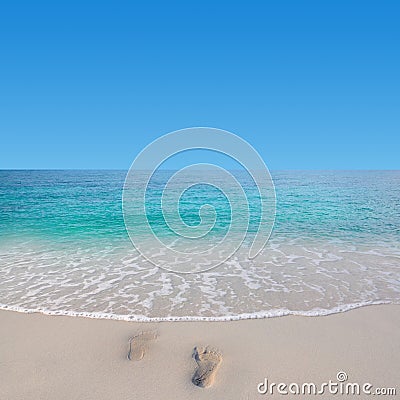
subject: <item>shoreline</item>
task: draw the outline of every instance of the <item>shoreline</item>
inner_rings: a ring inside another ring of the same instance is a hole
[[[285,317],[291,316],[310,317],[321,317],[344,313],[361,308],[375,306],[390,305],[399,306],[400,303],[394,303],[391,301],[372,301],[370,302],[349,304],[335,307],[332,309],[314,309],[307,311],[293,311],[285,309],[277,309],[269,311],[264,311],[228,316],[214,317],[188,316],[154,317],[149,317],[138,315],[124,315],[93,312],[63,311],[65,310],[56,311],[37,309],[30,309],[17,306],[11,306],[0,304],[0,311],[7,311],[25,314],[37,314],[49,316],[56,316],[73,317],[94,319],[143,323],[174,322],[223,322],[236,321],[255,320]]]
[[[400,348],[396,334],[400,328],[400,305],[370,305],[342,313],[320,317],[287,316],[283,318],[250,319],[237,321],[151,322],[134,322],[87,318],[56,317],[35,313],[28,314],[0,310],[0,399],[69,399],[101,400],[173,398],[177,399],[256,399],[267,398],[257,392],[257,385],[266,378],[276,382],[324,382],[335,377],[338,371],[345,371],[352,382],[370,382],[376,387],[395,387],[400,380]],[[197,365],[192,355],[197,346],[209,346],[222,354],[222,363],[216,374],[214,384],[209,388],[198,388],[191,380]],[[129,339],[143,331],[157,332],[157,339],[150,343],[141,361],[127,361]],[[311,396],[296,395],[297,399]],[[269,397],[281,398],[279,393]]]

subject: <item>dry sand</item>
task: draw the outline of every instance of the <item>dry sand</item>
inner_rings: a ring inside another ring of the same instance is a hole
[[[0,400],[64,400],[186,399],[251,399],[274,398],[278,399],[307,398],[311,396],[260,395],[256,386],[266,378],[274,382],[314,382],[318,384],[336,378],[337,371],[345,371],[352,382],[370,382],[376,387],[397,387],[397,396],[381,396],[381,398],[400,398],[400,305],[366,307],[345,313],[322,317],[289,317],[231,322],[178,322],[142,323],[17,313],[9,311],[0,311]],[[206,345],[223,358],[214,371],[212,361],[204,370],[194,356],[196,346],[199,355],[203,354]],[[195,386],[191,381],[201,369],[201,374],[211,368],[212,376],[207,378],[211,386],[206,388]],[[326,396],[313,398],[373,398],[377,396]],[[135,348],[135,337],[141,332],[152,332],[137,342]],[[131,343],[131,361],[128,355]]]

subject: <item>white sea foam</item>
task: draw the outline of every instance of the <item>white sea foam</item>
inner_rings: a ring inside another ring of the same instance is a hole
[[[373,304],[400,304],[400,250],[398,244],[358,245],[324,241],[278,238],[271,241],[263,253],[254,260],[248,260],[246,251],[237,253],[232,259],[215,269],[204,273],[183,275],[164,271],[146,262],[132,248],[129,242],[114,246],[56,246],[52,243],[36,242],[16,242],[0,246],[0,308],[22,312],[38,312],[51,315],[65,315],[133,321],[219,321],[274,317],[288,315],[318,316],[342,312],[355,308]]]
[[[272,318],[292,315],[297,316],[315,317],[336,314],[367,306],[391,304],[400,304],[400,302],[378,301],[373,302],[357,303],[338,306],[332,309],[314,309],[307,311],[293,311],[285,309],[279,309],[254,313],[246,313],[234,315],[229,315],[217,317],[185,316],[149,317],[142,315],[123,315],[103,313],[93,312],[80,312],[60,310],[54,311],[40,308],[36,309],[28,309],[16,306],[11,306],[0,304],[0,310],[5,310],[30,314],[37,313],[45,315],[61,316],[82,317],[96,319],[102,319],[128,321],[141,322],[183,322],[208,321],[213,322],[234,321],[252,319],[259,319]]]

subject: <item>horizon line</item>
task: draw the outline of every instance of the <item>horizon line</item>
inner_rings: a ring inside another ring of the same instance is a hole
[[[400,168],[339,168],[341,169],[335,168],[268,168],[269,171],[400,171]],[[0,168],[0,171],[129,171],[129,168],[125,169],[121,168]],[[183,168],[157,168],[155,171],[159,170],[166,171],[177,171]],[[225,168],[226,170],[233,171],[237,171],[246,170],[245,168],[241,169],[237,168]],[[149,171],[146,169],[141,169],[144,171]]]

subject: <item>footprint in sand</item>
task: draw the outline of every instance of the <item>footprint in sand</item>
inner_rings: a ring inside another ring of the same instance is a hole
[[[208,347],[202,348],[204,347],[198,348],[196,347],[193,352],[193,356],[198,365],[196,370],[192,378],[192,382],[197,386],[204,388],[208,387],[212,385],[214,381],[216,373],[222,360],[222,356],[219,352]]]
[[[157,334],[154,332],[142,332],[129,339],[129,349],[127,357],[129,361],[137,361],[141,360],[144,356],[148,348],[149,343],[157,338]]]

